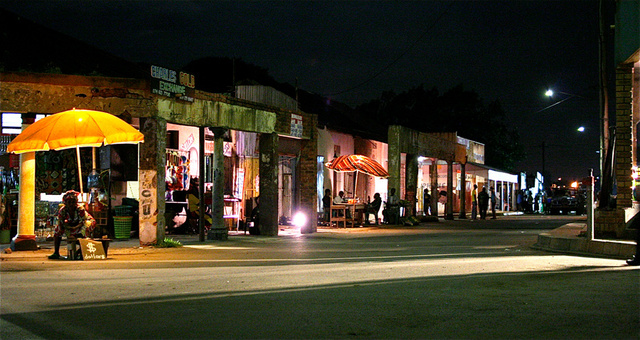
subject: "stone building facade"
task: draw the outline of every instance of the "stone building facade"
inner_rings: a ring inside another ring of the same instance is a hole
[[[315,205],[317,198],[315,189],[316,143],[316,132],[317,118],[312,114],[288,110],[217,94],[195,91],[192,102],[152,94],[148,79],[135,79],[6,72],[1,74],[0,93],[0,111],[7,112],[52,114],[73,108],[92,109],[108,112],[130,123],[137,122],[138,127],[145,137],[145,141],[140,145],[139,184],[142,195],[148,198],[144,203],[150,205],[140,211],[146,211],[148,216],[140,216],[140,244],[153,244],[164,237],[165,227],[164,215],[165,211],[165,169],[166,129],[167,123],[196,126],[202,129],[207,128],[213,129],[218,146],[222,146],[222,136],[227,129],[259,133],[260,138],[260,185],[264,194],[261,200],[262,209],[260,230],[263,235],[278,235],[278,195],[269,194],[278,191],[278,145],[282,139],[299,140],[299,174],[296,203],[298,209],[307,212],[308,225],[302,227],[303,232],[315,232],[317,216]],[[222,218],[223,212],[221,206],[214,206],[223,202],[222,192],[214,179],[213,192],[213,222],[209,238],[226,239],[227,232]],[[214,156],[214,176],[224,176],[224,167],[220,166],[222,153],[217,150],[219,156]],[[295,129],[303,128],[292,134],[294,116],[296,121]]]

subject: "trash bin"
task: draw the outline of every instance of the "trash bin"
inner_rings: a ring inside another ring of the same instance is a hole
[[[131,235],[131,230],[132,216],[113,216],[114,224],[114,233],[116,239],[129,239]]]

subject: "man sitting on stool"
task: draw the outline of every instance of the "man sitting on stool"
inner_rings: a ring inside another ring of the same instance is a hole
[[[57,259],[61,258],[59,251],[63,233],[68,237],[85,238],[91,234],[96,224],[95,220],[85,209],[81,204],[78,204],[78,192],[71,190],[62,195],[64,203],[55,216],[54,250],[53,254],[49,256],[49,259]]]
[[[373,202],[369,203],[366,205],[365,220],[365,224],[370,224],[369,219],[369,214],[373,214],[375,218],[375,224],[378,225],[379,217],[378,218],[378,213],[382,203],[380,194],[379,193],[375,193]]]

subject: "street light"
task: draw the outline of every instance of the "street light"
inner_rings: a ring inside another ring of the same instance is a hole
[[[556,102],[535,112],[538,113],[543,112],[564,102],[575,97],[582,98],[586,98],[582,96],[575,94],[559,91],[555,91],[551,89],[547,89],[545,92],[545,96],[551,98],[556,94],[561,94],[567,97]],[[541,183],[544,191],[545,186],[546,160],[546,148],[553,145],[547,145],[546,141],[542,141],[542,143],[540,146],[542,150],[542,179]],[[581,133],[586,130],[584,126],[577,127],[577,131]]]
[[[557,93],[562,94],[566,96],[568,96],[567,97],[561,100],[541,109],[535,112],[538,113],[544,111],[562,103],[570,99],[576,97],[583,98],[585,97],[575,94],[573,94],[559,91],[555,92],[551,89],[549,89],[545,92],[545,96],[552,98],[555,93]]]

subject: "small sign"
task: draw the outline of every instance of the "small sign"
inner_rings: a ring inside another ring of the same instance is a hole
[[[291,133],[290,131],[291,136],[296,137],[302,137],[303,133],[303,117],[300,115],[295,114],[291,114]]]
[[[106,258],[105,252],[101,241],[95,241],[87,239],[79,239],[83,260],[105,260]]]

